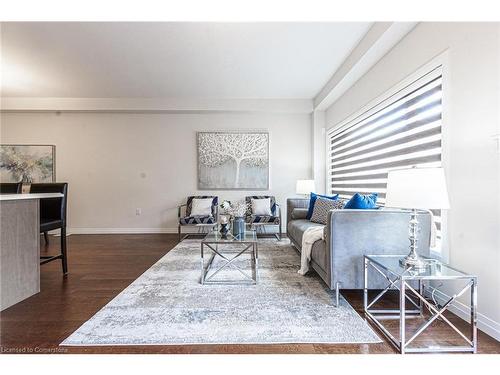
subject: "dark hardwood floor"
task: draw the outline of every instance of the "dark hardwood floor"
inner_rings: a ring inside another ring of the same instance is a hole
[[[1,353],[23,352],[28,353],[346,353],[395,353],[393,347],[386,341],[379,344],[344,344],[326,345],[310,344],[264,345],[220,345],[85,347],[58,347],[60,343],[166,253],[177,244],[177,235],[163,234],[165,235],[73,235],[68,237],[69,257],[69,276],[62,277],[60,262],[52,262],[41,267],[41,292],[34,296],[7,309],[0,313],[0,345]],[[459,342],[460,338],[440,320],[431,325],[432,334],[424,334],[419,343],[431,344],[438,340],[450,343]],[[500,343],[480,331],[478,338],[479,353],[500,353]],[[343,295],[360,314],[362,307],[362,291],[343,291]],[[57,253],[58,238],[51,238],[51,245],[46,249],[42,241],[42,252]],[[466,332],[468,326],[464,321],[448,313],[449,318]]]

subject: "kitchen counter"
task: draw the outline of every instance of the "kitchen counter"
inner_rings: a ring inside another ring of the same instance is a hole
[[[0,310],[3,310],[33,295],[40,291],[40,227],[39,221],[40,199],[62,198],[64,194],[56,193],[46,194],[10,194],[0,195]]]
[[[0,201],[24,200],[28,200],[46,198],[58,198],[63,197],[63,194],[59,193],[39,193],[37,194],[6,194],[0,195]]]

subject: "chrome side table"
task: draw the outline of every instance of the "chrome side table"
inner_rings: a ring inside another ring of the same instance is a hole
[[[448,265],[434,259],[429,259],[429,266],[422,270],[402,267],[398,262],[405,255],[365,255],[364,260],[364,309],[365,315],[389,340],[401,353],[428,352],[477,352],[477,277],[455,269]],[[440,319],[449,325],[464,341],[464,345],[458,346],[432,346],[424,347],[411,345],[418,336],[428,328],[436,319]],[[462,332],[445,317],[444,313],[456,299],[463,295],[468,291],[470,292],[470,330],[469,337]],[[441,305],[429,301],[426,297],[426,290],[437,290],[436,281],[443,283],[453,280],[461,284],[459,292],[450,297]],[[370,301],[368,294],[370,269],[374,271],[385,279],[387,286]],[[390,289],[397,289],[399,293],[399,308],[395,309],[385,308],[373,308]],[[407,336],[406,322],[407,318],[420,318],[424,321],[416,331]],[[399,319],[399,337],[394,337],[383,323],[385,321]],[[424,316],[425,307],[429,312],[431,316]],[[411,309],[407,309],[406,304],[411,305]]]
[[[201,243],[201,284],[257,284],[259,280],[258,259],[258,249],[257,236],[255,230],[246,230],[243,235],[236,237],[229,233],[224,237],[219,231],[213,231],[208,233]],[[239,272],[243,277],[239,279],[234,279],[230,280],[226,279],[214,278],[221,271],[227,268],[231,268]],[[251,275],[245,270],[235,264],[236,260],[246,253],[250,253],[251,259]],[[215,267],[213,265],[215,257],[219,257],[223,259],[221,266]],[[212,252],[210,259],[205,263],[205,252],[206,248]],[[228,244],[233,250],[227,250]]]

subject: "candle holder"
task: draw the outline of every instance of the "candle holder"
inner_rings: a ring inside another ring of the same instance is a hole
[[[221,223],[221,227],[220,232],[223,238],[226,238],[229,231],[229,224],[227,223]]]

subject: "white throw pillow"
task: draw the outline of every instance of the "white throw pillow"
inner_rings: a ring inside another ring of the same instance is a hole
[[[252,212],[253,215],[272,216],[270,204],[270,198],[264,198],[262,199],[253,199],[251,200]]]
[[[210,216],[212,215],[212,211],[211,207],[212,207],[213,198],[193,198],[192,202],[191,211],[191,216]]]

